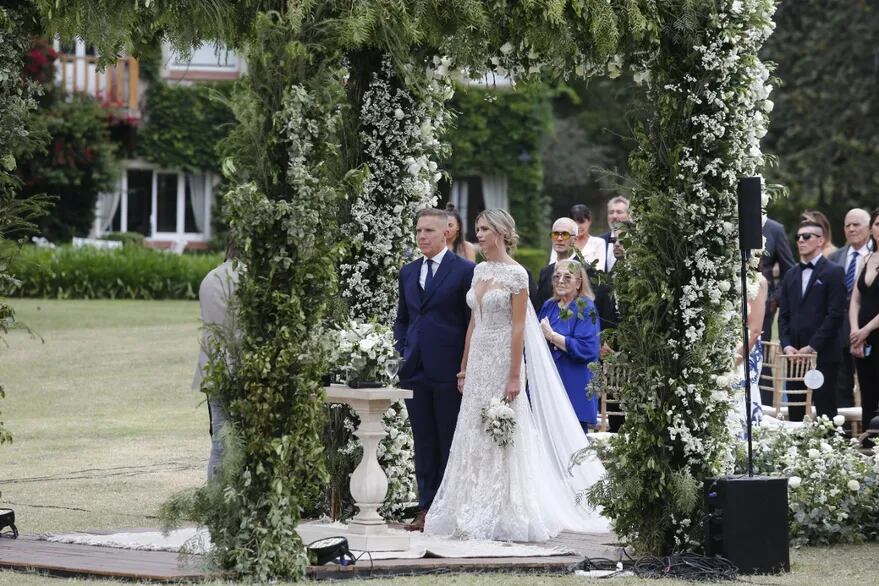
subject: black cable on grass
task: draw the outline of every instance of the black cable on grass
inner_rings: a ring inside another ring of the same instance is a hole
[[[644,578],[677,578],[690,581],[736,581],[739,569],[730,561],[721,557],[709,557],[697,554],[687,553],[680,553],[665,557],[644,557],[637,560],[634,566],[634,572],[636,576]]]

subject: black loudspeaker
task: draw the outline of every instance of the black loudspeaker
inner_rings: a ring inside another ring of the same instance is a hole
[[[774,573],[782,571],[790,572],[787,478],[751,477],[728,477],[713,479],[706,479],[704,483],[704,497],[706,517],[705,530],[705,553],[709,556],[720,555],[735,564],[741,573]]]
[[[762,182],[760,177],[749,177],[739,180],[738,187],[739,237],[741,250],[763,249],[762,220]]]

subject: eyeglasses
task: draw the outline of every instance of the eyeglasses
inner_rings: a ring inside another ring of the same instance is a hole
[[[822,235],[814,233],[801,233],[796,235],[796,241],[803,240],[807,241],[814,237],[818,238],[822,236]]]
[[[565,231],[553,231],[552,230],[551,235],[553,239],[568,239],[573,235],[569,232]]]
[[[553,282],[558,282],[569,283],[575,280],[575,276],[568,274],[561,275],[559,274],[555,274],[551,277]]]

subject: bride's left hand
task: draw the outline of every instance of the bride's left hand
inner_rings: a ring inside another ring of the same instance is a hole
[[[512,379],[511,377],[508,381],[506,388],[506,398],[508,403],[512,403],[516,398],[519,394],[521,390],[521,381],[518,379]]]

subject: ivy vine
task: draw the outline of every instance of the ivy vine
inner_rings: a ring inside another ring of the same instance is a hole
[[[151,84],[146,93],[146,110],[148,114],[144,127],[139,133],[136,154],[165,168],[189,171],[219,170],[220,158],[217,149],[219,143],[228,135],[236,121],[229,103],[233,83],[227,82],[187,86],[181,85],[173,86],[159,81]]]
[[[523,245],[543,246],[549,201],[543,190],[542,148],[545,138],[552,129],[553,120],[549,88],[542,84],[532,84],[520,89],[477,88],[458,86],[448,108],[456,115],[454,125],[447,135],[451,154],[445,165],[452,178],[469,175],[506,175],[508,179],[509,209],[516,219]]]

